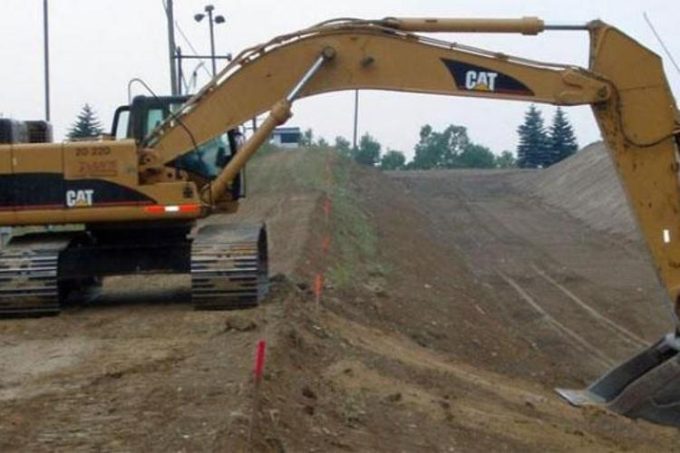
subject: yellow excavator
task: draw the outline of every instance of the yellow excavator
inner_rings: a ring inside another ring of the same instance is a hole
[[[117,136],[93,141],[62,143],[13,143],[0,145],[0,225],[16,226],[84,224],[78,231],[45,232],[19,235],[0,253],[0,311],[8,315],[53,314],[72,293],[94,285],[106,275],[146,272],[184,272],[192,274],[192,296],[198,308],[229,308],[255,305],[267,289],[266,233],[262,227],[214,225],[195,232],[195,221],[218,211],[235,211],[241,192],[240,176],[244,166],[277,125],[290,118],[292,102],[299,98],[339,90],[372,89],[526,101],[564,105],[590,105],[626,192],[660,278],[677,315],[680,310],[680,198],[678,148],[680,141],[680,117],[659,57],[617,29],[599,21],[577,26],[548,25],[538,18],[513,19],[386,18],[379,20],[334,19],[244,50],[199,93],[172,109],[173,99],[148,99],[146,109],[133,105],[119,109],[113,133]],[[626,415],[680,427],[680,344],[677,330],[607,374],[583,391],[559,390],[572,404],[599,404]],[[547,30],[580,30],[590,34],[589,68],[540,62],[460,45],[415,33],[519,33],[532,36]],[[241,147],[235,128],[268,110],[267,120]]]

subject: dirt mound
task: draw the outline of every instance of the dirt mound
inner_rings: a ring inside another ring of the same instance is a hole
[[[515,182],[517,186],[537,197],[547,204],[567,212],[571,215],[587,223],[592,228],[621,235],[631,240],[639,240],[639,235],[624,193],[612,162],[603,143],[597,142],[586,147],[573,156],[544,170],[527,171],[517,175]]]

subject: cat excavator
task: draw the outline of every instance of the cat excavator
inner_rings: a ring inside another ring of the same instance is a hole
[[[680,143],[680,117],[659,57],[619,30],[598,20],[582,25],[550,25],[535,17],[516,19],[394,18],[375,20],[333,19],[244,50],[198,93],[172,110],[158,98],[162,113],[128,107],[127,133],[95,140],[59,143],[11,143],[0,146],[0,226],[26,227],[38,225],[83,225],[72,232],[66,229],[17,235],[0,254],[0,312],[17,315],[54,314],[73,292],[91,286],[107,275],[153,272],[184,272],[192,274],[192,296],[198,309],[253,307],[267,290],[266,231],[260,226],[216,225],[196,230],[196,221],[217,212],[235,212],[240,194],[240,176],[247,162],[276,127],[290,118],[292,102],[300,98],[340,90],[373,89],[522,101],[560,105],[590,105],[649,250],[658,275],[674,308],[675,326],[680,312],[680,199],[678,147]],[[583,390],[557,390],[574,405],[595,404],[631,416],[680,427],[680,340],[677,329]],[[552,30],[584,31],[590,35],[589,68],[535,61],[436,39],[435,33],[514,33],[533,35]],[[233,132],[240,124],[267,111],[268,117],[241,147]],[[205,151],[226,130],[227,137],[220,151]],[[140,121],[148,126],[146,131],[136,132]]]

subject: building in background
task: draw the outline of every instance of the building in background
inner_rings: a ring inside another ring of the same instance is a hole
[[[285,148],[294,148],[299,147],[302,136],[301,131],[299,127],[278,127],[273,131],[270,143],[277,146]]]

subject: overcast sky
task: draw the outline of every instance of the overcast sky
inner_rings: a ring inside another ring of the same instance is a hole
[[[158,94],[170,92],[166,18],[161,0],[50,0],[50,37],[52,121],[55,127],[55,138],[61,140],[85,102],[91,103],[108,130],[116,106],[127,103],[127,82],[134,77],[143,78]],[[217,53],[236,53],[243,48],[333,17],[381,18],[387,16],[496,17],[540,16],[548,23],[582,23],[598,18],[614,24],[650,48],[665,56],[643,18],[643,12],[647,12],[675,58],[680,61],[679,3],[675,0],[598,0],[580,1],[558,0],[391,0],[346,0],[334,2],[307,0],[211,0],[217,13],[225,15],[226,23],[215,26]],[[516,147],[516,130],[527,107],[525,103],[381,92],[361,92],[359,133],[370,132],[385,146],[411,154],[421,126],[427,123],[438,129],[454,124],[466,126],[472,139],[498,152]],[[42,0],[0,0],[0,115],[21,119],[39,119],[44,117]],[[546,61],[586,65],[588,45],[586,32],[548,32],[535,37],[500,35],[437,35],[447,39],[489,49]],[[338,93],[301,100],[294,107],[294,116],[288,124],[310,129],[331,141],[338,135],[352,138],[353,93]],[[193,18],[209,1],[175,0],[175,18],[185,35],[199,53],[209,54],[208,28],[206,22],[196,23]],[[567,108],[581,145],[599,139],[599,133],[588,107]],[[668,61],[666,71],[675,94],[680,93],[680,76]],[[178,31],[177,42],[186,54],[193,51]],[[200,68],[198,74],[199,86],[208,80],[207,72]],[[547,120],[551,119],[555,108],[546,105],[543,109]],[[189,62],[184,70],[191,72],[196,63]],[[137,85],[132,94],[144,94]]]

